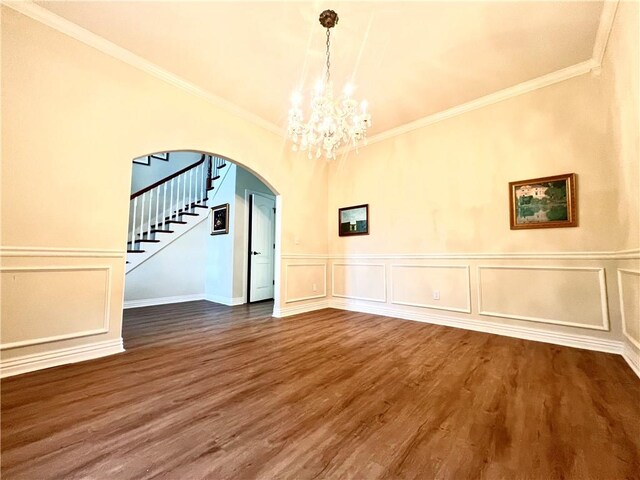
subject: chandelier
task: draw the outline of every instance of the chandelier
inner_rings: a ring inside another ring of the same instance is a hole
[[[319,22],[326,30],[326,67],[325,78],[317,83],[310,103],[311,111],[309,120],[305,122],[303,112],[300,106],[303,99],[302,94],[297,90],[292,96],[292,106],[289,112],[288,135],[293,143],[293,150],[308,151],[309,158],[315,157],[320,158],[323,153],[328,160],[335,158],[337,150],[342,146],[351,145],[357,148],[360,142],[366,142],[366,131],[371,125],[371,116],[367,111],[367,102],[363,101],[359,103],[352,98],[353,86],[349,84],[345,86],[342,95],[338,98],[334,98],[330,74],[330,40],[331,30],[338,22],[338,14],[331,10],[324,10],[319,17]]]

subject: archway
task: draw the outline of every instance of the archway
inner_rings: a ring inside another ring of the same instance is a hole
[[[218,239],[229,233],[235,238],[234,265],[231,272],[235,277],[242,275],[242,293],[238,297],[237,288],[238,280],[233,281],[235,294],[225,295],[208,288],[202,294],[169,289],[173,294],[151,293],[147,291],[130,293],[127,288],[131,283],[144,284],[139,288],[155,289],[153,281],[125,282],[125,308],[204,299],[228,305],[236,305],[250,301],[247,277],[247,264],[251,265],[250,256],[240,263],[236,259],[249,254],[247,233],[247,203],[256,195],[272,196],[275,209],[273,217],[274,229],[272,259],[272,294],[274,309],[278,309],[280,300],[281,214],[281,198],[277,190],[259,174],[234,159],[218,154],[196,149],[157,151],[132,160],[131,167],[131,189],[127,235],[126,279],[140,277],[143,270],[148,278],[163,277],[169,272],[148,267],[162,257],[166,259],[169,251],[183,254],[185,249],[194,249],[192,240],[190,246],[176,247],[185,243],[200,230],[209,229],[208,248],[204,248],[207,268],[211,267],[211,252],[217,253],[220,249]],[[254,178],[249,187],[243,189],[244,195],[229,195],[231,181],[240,183],[241,171],[244,177]],[[182,276],[175,274],[173,282],[188,282],[201,275],[201,269],[186,269]],[[230,207],[230,198],[237,198],[236,203]],[[207,269],[205,281],[209,281],[210,273]],[[190,258],[191,265],[196,265],[196,260]]]

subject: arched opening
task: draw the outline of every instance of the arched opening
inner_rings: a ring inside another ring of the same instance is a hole
[[[204,300],[230,306],[259,302],[274,302],[274,309],[279,305],[280,279],[280,198],[277,191],[260,176],[238,162],[223,155],[197,150],[172,150],[148,154],[132,159],[124,302],[125,309],[138,307]]]

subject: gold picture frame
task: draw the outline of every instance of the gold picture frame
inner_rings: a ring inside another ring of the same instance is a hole
[[[570,173],[553,176],[537,178],[509,183],[510,213],[510,226],[511,230],[524,229],[574,227],[578,226],[577,215],[576,184],[576,173]]]

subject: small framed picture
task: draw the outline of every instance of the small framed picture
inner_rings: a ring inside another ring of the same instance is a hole
[[[339,236],[365,235],[369,235],[369,208],[367,204],[341,208],[339,210]]]
[[[511,230],[518,229],[547,228],[560,227],[577,227],[576,174],[571,173],[554,176],[514,182],[509,182],[510,208],[510,226]]]
[[[211,235],[228,234],[229,232],[229,204],[227,203],[225,204],[219,205],[211,208]]]

